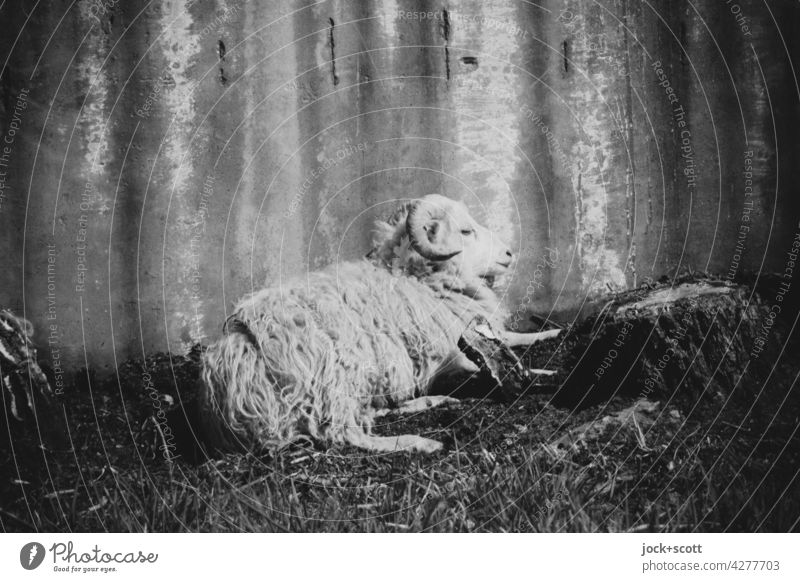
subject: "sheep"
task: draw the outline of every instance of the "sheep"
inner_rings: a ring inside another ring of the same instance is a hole
[[[428,453],[441,449],[442,443],[415,435],[384,437],[372,434],[374,419],[390,408],[406,413],[454,401],[446,396],[427,396],[432,386],[456,374],[478,370],[457,348],[458,337],[475,316],[484,316],[494,330],[502,329],[507,313],[492,289],[494,279],[507,273],[513,253],[499,238],[472,218],[464,204],[435,193],[402,205],[387,221],[378,221],[373,249],[364,260],[335,265],[321,271],[312,272],[281,287],[261,289],[240,300],[225,324],[223,337],[206,351],[203,361],[203,388],[201,400],[207,435],[215,448],[277,448],[303,438],[329,443],[344,443],[377,452],[405,449]],[[534,334],[501,332],[508,345],[527,345],[557,335],[556,330]]]

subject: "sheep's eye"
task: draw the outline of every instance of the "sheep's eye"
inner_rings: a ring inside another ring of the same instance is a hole
[[[474,230],[470,229],[462,229],[461,232],[462,235],[467,236],[472,235],[474,232]]]

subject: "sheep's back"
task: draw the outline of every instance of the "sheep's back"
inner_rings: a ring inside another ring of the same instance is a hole
[[[424,389],[436,368],[456,345],[457,340],[471,314],[454,313],[452,303],[417,279],[393,275],[366,262],[344,264],[291,281],[282,287],[262,290],[246,298],[238,305],[234,316],[250,329],[285,396],[300,398],[310,392],[328,401],[328,406],[334,407],[343,401],[354,398],[361,404],[384,404],[401,401]],[[334,398],[335,392],[343,392],[344,398]]]

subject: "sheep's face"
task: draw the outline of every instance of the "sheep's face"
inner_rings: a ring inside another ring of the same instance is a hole
[[[410,207],[406,224],[406,229],[412,246],[421,255],[431,261],[449,263],[448,267],[454,268],[461,276],[491,278],[503,274],[508,268],[512,259],[512,252],[495,234],[475,221],[464,204],[432,193]]]
[[[489,282],[506,272],[512,260],[512,254],[506,245],[488,229],[475,221],[464,204],[439,195],[433,194],[406,205],[387,222],[377,222],[376,246],[370,256],[393,270],[398,270],[408,275],[424,276],[432,272],[449,272],[465,279],[483,278]]]

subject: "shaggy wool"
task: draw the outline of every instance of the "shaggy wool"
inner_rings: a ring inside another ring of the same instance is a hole
[[[223,338],[207,350],[203,362],[205,418],[211,441],[220,448],[274,448],[307,436],[323,442],[346,442],[352,431],[370,434],[376,408],[391,407],[425,393],[438,367],[455,352],[460,334],[477,314],[500,326],[506,316],[488,282],[480,278],[465,279],[459,276],[458,260],[431,263],[411,248],[405,228],[408,204],[386,221],[377,223],[374,247],[367,260],[342,264],[298,278],[281,287],[260,290],[241,300],[228,320]]]

